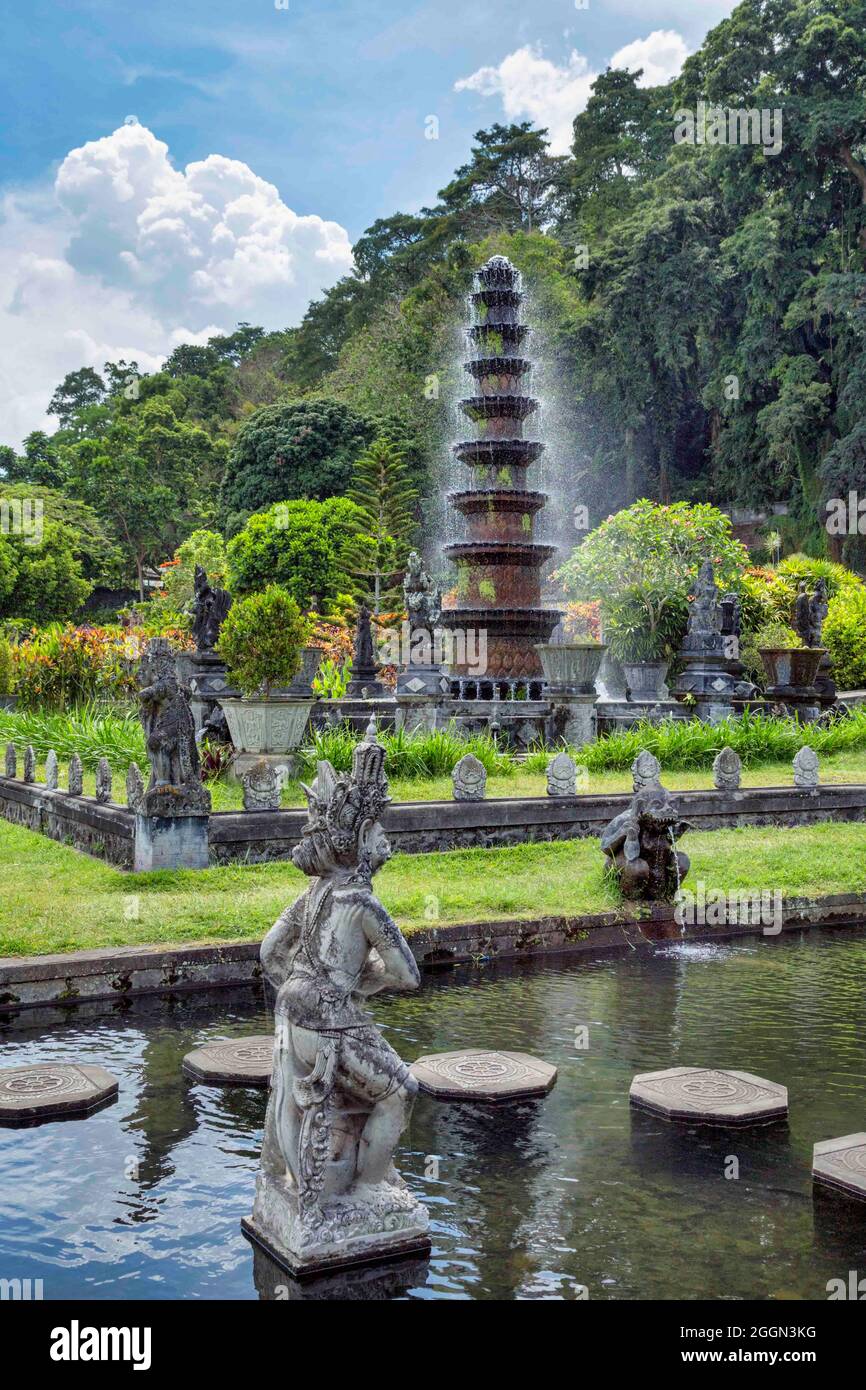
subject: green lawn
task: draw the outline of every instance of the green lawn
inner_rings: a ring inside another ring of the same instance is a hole
[[[34,954],[119,945],[218,941],[260,937],[306,880],[288,863],[131,875],[19,827],[0,821],[0,955]],[[377,877],[377,892],[405,931],[452,922],[592,913],[616,908],[618,900],[606,877],[596,839],[489,850],[470,850],[415,856],[397,855]],[[701,878],[709,888],[779,889],[784,895],[815,895],[866,890],[866,825],[842,823],[792,828],[751,828],[689,834],[684,843],[693,861],[689,885]]]
[[[820,758],[820,777],[825,783],[866,783],[866,749],[848,751]],[[452,794],[451,776],[432,779],[392,779],[391,796],[397,801],[449,800]],[[525,773],[518,770],[513,775],[488,778],[487,795],[491,798],[545,796],[546,780],[543,774]],[[743,769],[742,786],[793,785],[792,763],[767,763],[755,768]],[[631,773],[626,771],[587,773],[579,785],[580,792],[591,794],[632,791]],[[696,771],[665,771],[662,775],[663,784],[672,789],[686,790],[712,787],[712,773],[708,770]],[[240,785],[224,781],[210,784],[214,811],[237,810],[243,808]],[[283,791],[282,804],[287,807],[306,804],[299,782],[289,782]],[[113,787],[114,800],[121,804],[126,802],[124,776],[115,772]],[[84,776],[85,795],[94,795],[95,774],[87,771]],[[60,787],[67,786],[67,769],[61,768]],[[44,780],[44,766],[37,768],[37,780]]]

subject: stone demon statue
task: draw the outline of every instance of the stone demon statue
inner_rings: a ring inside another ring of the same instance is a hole
[[[177,681],[174,654],[166,638],[154,638],[148,643],[141,660],[139,675],[140,717],[151,767],[150,782],[140,805],[144,815],[168,816],[201,815],[210,810],[210,796],[200,780],[194,721],[187,692]]]
[[[319,762],[315,786],[306,789],[309,817],[292,861],[313,879],[306,891],[281,915],[263,942],[261,957],[265,975],[276,990],[274,1068],[254,1210],[246,1230],[293,1270],[344,1263],[363,1254],[428,1249],[426,1209],[413,1198],[393,1167],[392,1155],[410,1112],[418,1084],[363,1008],[366,997],[384,988],[411,990],[419,985],[418,967],[397,926],[372,892],[372,877],[391,854],[379,817],[389,800],[383,753],[372,721],[364,741],[355,748],[352,773],[337,775],[328,761]]]
[[[408,557],[406,573],[403,584],[404,599],[411,634],[420,629],[432,634],[441,616],[442,600],[441,590],[434,585],[428,573],[424,570],[422,560],[417,552],[412,551]]]
[[[212,652],[218,640],[222,624],[231,606],[231,597],[225,589],[210,584],[206,571],[201,565],[196,565],[194,575],[194,590],[192,632],[198,652]]]
[[[637,790],[628,809],[610,822],[601,837],[601,845],[618,879],[622,894],[627,899],[643,899],[653,901],[672,901],[690,866],[689,856],[676,849],[675,841],[690,827],[680,819],[678,804],[658,782]]]

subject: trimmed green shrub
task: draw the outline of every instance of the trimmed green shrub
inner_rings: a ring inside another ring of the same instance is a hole
[[[261,693],[267,700],[273,687],[287,687],[299,669],[302,650],[309,632],[309,626],[295,601],[285,588],[272,583],[261,593],[253,594],[234,603],[222,625],[217,650],[227,666],[230,684],[236,684],[246,696]]]

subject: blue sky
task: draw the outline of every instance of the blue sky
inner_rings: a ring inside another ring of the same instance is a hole
[[[468,152],[474,131],[499,119],[531,119],[549,125],[561,148],[596,72],[625,49],[629,67],[647,59],[667,74],[733,6],[723,0],[590,0],[585,10],[570,0],[534,3],[445,0],[415,5],[389,0],[289,0],[286,9],[269,0],[30,0],[7,11],[0,113],[0,331],[15,347],[0,363],[0,441],[17,444],[23,431],[39,426],[50,391],[67,369],[116,353],[134,354],[149,368],[177,341],[251,318],[277,328],[298,320],[306,303],[350,266],[348,247],[376,217],[429,204]],[[425,139],[425,120],[437,117],[439,139]]]

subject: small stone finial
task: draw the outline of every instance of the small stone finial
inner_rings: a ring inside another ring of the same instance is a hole
[[[15,744],[11,741],[6,745],[5,756],[5,776],[8,778],[17,778],[17,752]]]
[[[560,797],[576,795],[576,789],[577,769],[574,761],[566,751],[561,751],[550,759],[547,765],[547,795]]]
[[[58,761],[56,752],[52,749],[47,754],[45,766],[45,786],[47,790],[56,791],[58,787],[59,776]]]
[[[815,751],[809,746],[803,746],[797,753],[793,759],[794,779],[795,787],[805,790],[812,790],[818,787],[819,781],[818,757]]]
[[[83,767],[79,754],[74,752],[70,760],[68,770],[68,794],[72,796],[76,796],[80,797],[83,793]]]
[[[23,779],[25,783],[30,784],[35,783],[36,771],[36,759],[34,750],[31,744],[25,750],[23,764]]]
[[[279,811],[280,803],[281,780],[277,769],[262,757],[241,775],[244,811]]]
[[[112,792],[112,773],[107,758],[101,757],[97,766],[95,795],[98,803],[105,804],[111,802]]]
[[[735,791],[739,789],[741,780],[742,764],[739,755],[727,745],[716,756],[713,763],[713,781],[716,789],[722,791]]]
[[[634,792],[639,792],[651,786],[658,786],[660,782],[661,766],[658,759],[647,750],[642,750],[633,761],[631,768]]]
[[[468,752],[456,764],[452,773],[453,796],[456,801],[479,801],[485,799],[487,774],[484,766],[476,756]]]
[[[133,762],[129,766],[126,778],[126,798],[127,806],[130,811],[137,812],[140,807],[142,798],[145,790],[145,786],[142,774],[137,764]]]

